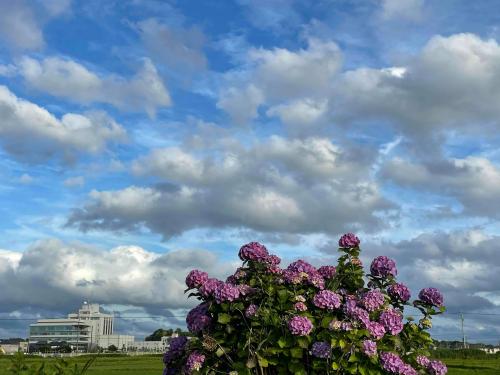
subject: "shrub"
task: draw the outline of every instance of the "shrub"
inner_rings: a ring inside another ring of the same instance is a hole
[[[174,338],[164,356],[165,374],[268,374],[394,374],[411,375],[421,373],[441,375],[446,373],[446,367],[441,362],[428,359],[432,339],[427,331],[431,326],[431,317],[444,311],[442,294],[434,288],[423,289],[412,305],[424,315],[417,323],[412,317],[403,322],[403,307],[410,305],[410,290],[404,285],[396,282],[397,269],[394,261],[384,256],[376,257],[365,280],[362,264],[359,258],[359,240],[354,234],[345,234],[339,241],[340,256],[336,267],[328,266],[317,268],[301,259],[281,270],[279,257],[270,254],[263,245],[253,242],[243,246],[238,253],[243,265],[224,281],[210,278],[206,273],[196,270],[190,272],[186,279],[189,294],[202,302],[187,315],[187,327],[196,337],[189,339],[182,337]]]

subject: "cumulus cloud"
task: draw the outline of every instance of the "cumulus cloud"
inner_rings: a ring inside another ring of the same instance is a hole
[[[203,49],[206,38],[199,28],[194,26],[189,28],[180,26],[168,25],[155,18],[150,18],[137,23],[136,27],[146,48],[156,61],[166,66],[171,70],[188,74],[198,73],[206,68],[207,60],[204,54]]]
[[[35,13],[25,1],[22,0],[18,1],[4,1],[0,2],[0,37],[12,47],[22,49],[39,49],[44,46],[44,39],[39,20]]]
[[[97,102],[108,103],[120,109],[130,111],[146,111],[152,118],[159,107],[171,106],[170,96],[164,84],[155,67],[149,59],[144,59],[142,68],[138,71],[136,75],[129,79],[114,74],[100,75],[88,69],[84,66],[72,60],[58,57],[51,57],[40,60],[24,57],[20,64],[20,72],[28,84],[32,87],[58,97],[64,98],[79,103],[88,104]]]
[[[63,182],[66,187],[71,187],[69,188],[76,187],[81,187],[85,185],[85,178],[82,176],[74,176],[76,177],[71,177],[64,180],[64,182]]]
[[[185,286],[184,281],[186,275],[192,268],[202,268],[207,271],[214,277],[225,277],[235,266],[221,261],[209,251],[188,249],[184,250],[175,250],[162,254],[151,252],[137,246],[119,246],[109,250],[104,250],[81,243],[66,243],[56,239],[46,239],[35,243],[22,252],[0,250],[0,285],[5,286],[0,297],[0,312],[10,312],[15,310],[28,308],[53,310],[56,305],[61,313],[68,312],[90,295],[94,301],[103,304],[111,304],[135,306],[146,308],[179,309],[187,308],[195,303],[184,295]]]
[[[424,0],[382,0],[381,5],[381,16],[382,20],[388,20],[417,21],[421,19],[423,11]]]
[[[429,142],[438,135],[456,129],[473,133],[474,131],[484,133],[498,128],[500,111],[498,104],[500,96],[499,82],[500,78],[500,47],[494,39],[485,40],[473,34],[458,34],[447,37],[439,36],[433,37],[416,56],[411,59],[406,66],[381,69],[362,68],[344,72],[339,78],[334,88],[330,102],[335,121],[350,123],[354,121],[384,121],[405,134],[418,145],[424,154],[430,151]]]
[[[121,142],[125,140],[126,132],[122,127],[106,115],[102,113],[91,113],[84,115],[69,113],[65,114],[59,119],[40,106],[19,98],[5,86],[0,86],[0,116],[2,120],[0,124],[0,143],[7,152],[19,160],[37,163],[53,158],[69,162],[73,161],[79,153],[88,153],[93,154],[103,151],[109,142]]]
[[[463,159],[440,160],[433,160],[420,163],[396,158],[385,163],[380,172],[382,178],[392,181],[400,186],[410,189],[429,192],[455,198],[463,207],[463,214],[472,216],[499,217],[498,207],[500,203],[499,187],[500,183],[500,171],[499,167],[486,158],[469,156]]]
[[[155,150],[133,163],[132,170],[138,175],[156,176],[162,183],[156,186],[146,187],[132,186],[118,191],[92,191],[89,200],[83,208],[74,210],[68,223],[83,230],[100,229],[114,230],[127,229],[137,229],[144,225],[151,230],[162,234],[167,238],[194,228],[246,228],[262,232],[297,233],[310,233],[319,232],[338,233],[347,229],[362,228],[369,231],[380,227],[384,224],[378,214],[395,207],[382,197],[377,183],[366,179],[367,159],[369,155],[341,149],[326,138],[289,139],[273,136],[267,141],[257,143],[249,148],[241,147],[218,150],[218,156],[204,156],[174,147]]]
[[[227,73],[226,83],[221,90],[217,106],[225,110],[236,120],[249,120],[257,115],[257,110],[261,104],[271,105],[307,97],[312,99],[325,97],[330,90],[334,79],[341,66],[341,54],[337,45],[333,42],[310,38],[307,42],[307,47],[294,51],[282,48],[267,49],[261,48],[253,48],[248,53],[248,61],[245,67],[238,70]]]

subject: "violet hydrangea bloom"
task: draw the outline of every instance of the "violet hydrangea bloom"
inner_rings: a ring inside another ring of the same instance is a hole
[[[303,272],[308,274],[317,272],[317,269],[313,266],[307,262],[301,259],[291,263],[287,268],[288,270],[300,273]]]
[[[368,357],[375,356],[377,353],[377,343],[371,340],[364,340],[363,343],[363,351]]]
[[[372,276],[380,277],[395,276],[397,275],[397,271],[395,261],[385,256],[378,256],[372,261],[370,269]]]
[[[410,299],[411,295],[409,288],[405,285],[401,283],[395,283],[397,284],[390,285],[387,290],[389,295],[393,298],[397,300],[399,300],[403,302],[407,302]]]
[[[381,324],[377,322],[371,321],[366,324],[366,327],[370,334],[370,335],[376,339],[380,339],[385,335],[386,331],[385,327]]]
[[[201,368],[205,360],[205,355],[202,354],[196,351],[193,351],[189,356],[186,361],[185,370],[187,374],[191,374],[194,370],[199,371]]]
[[[341,300],[339,295],[329,290],[322,290],[316,294],[313,300],[314,305],[320,308],[325,309],[332,310],[340,307],[341,303]]]
[[[319,274],[320,274],[326,279],[331,279],[335,276],[336,272],[336,267],[334,266],[321,266],[318,270]]]
[[[187,276],[185,281],[188,288],[198,288],[202,286],[208,279],[208,273],[198,270],[191,270]]]
[[[321,290],[324,289],[325,283],[325,281],[322,275],[318,272],[313,272],[308,274],[308,279],[310,284],[316,287]]]
[[[419,299],[425,303],[435,306],[439,307],[443,305],[443,296],[439,290],[435,288],[425,288],[420,291],[419,295]]]
[[[400,366],[399,373],[401,375],[418,375],[418,373],[411,365],[404,363]]]
[[[168,365],[182,354],[186,345],[188,340],[187,337],[183,336],[179,336],[171,339],[169,346],[169,348],[164,354],[163,358],[163,362]]]
[[[266,260],[266,262],[270,264],[270,265],[274,265],[276,266],[280,264],[281,262],[281,258],[280,258],[276,255],[272,254],[271,256],[270,254]]]
[[[266,261],[269,256],[269,254],[265,246],[257,242],[251,242],[242,246],[239,251],[239,256],[241,260],[246,261],[255,261],[262,262]]]
[[[301,302],[296,302],[294,305],[294,310],[302,312],[307,311],[307,307],[305,303]]]
[[[211,324],[211,319],[208,315],[208,308],[207,304],[203,303],[194,308],[187,314],[186,321],[188,330],[193,333],[197,333],[207,328]]]
[[[429,365],[430,361],[431,360],[427,357],[422,355],[418,356],[417,355],[416,361],[419,365],[423,367],[427,367]]]
[[[209,278],[200,288],[199,291],[203,297],[209,297],[213,296],[214,293],[218,286],[223,282],[217,279],[213,278]]]
[[[359,246],[360,242],[359,238],[355,235],[352,233],[345,233],[339,240],[339,247],[344,248],[351,248]]]
[[[250,286],[246,284],[240,284],[236,286],[238,289],[241,296],[246,296],[251,294],[255,292],[255,289]]]
[[[389,352],[383,352],[381,353],[380,354],[380,358],[381,364],[383,369],[389,372],[394,374],[398,374],[400,373],[400,369],[402,368],[404,364],[400,357],[397,354]]]
[[[319,358],[325,359],[330,358],[331,354],[331,347],[329,343],[325,342],[314,342],[312,346],[311,354],[316,357]]]
[[[257,314],[258,306],[254,304],[250,304],[245,311],[245,316],[248,318],[254,317]]]
[[[240,294],[240,291],[238,287],[232,284],[226,283],[220,283],[217,287],[214,293],[214,295],[215,299],[218,304],[225,302],[232,302],[239,298]]]
[[[290,319],[288,323],[288,327],[290,331],[293,335],[304,336],[305,336],[309,335],[313,328],[313,325],[309,318],[300,316],[295,316]]]
[[[384,296],[380,290],[371,290],[364,294],[361,301],[363,305],[369,312],[373,312],[379,308],[383,305],[385,301],[385,297]]]
[[[427,365],[427,369],[430,375],[445,375],[447,372],[447,366],[442,362],[437,360],[433,360]]]
[[[403,318],[401,313],[397,310],[393,309],[390,309],[385,311],[381,314],[379,318],[379,322],[384,326],[387,331],[393,335],[397,335],[402,331],[403,327]]]

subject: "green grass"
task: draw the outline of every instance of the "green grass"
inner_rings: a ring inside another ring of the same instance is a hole
[[[163,367],[160,355],[152,356],[153,355],[142,356],[129,357],[123,356],[103,356],[98,358],[89,371],[87,375],[125,375],[129,374],[146,375],[161,375]],[[449,369],[448,375],[462,375],[466,374],[489,375],[496,375],[500,374],[500,359],[445,359]],[[0,357],[0,375],[7,375],[7,369],[9,365],[9,356]],[[84,363],[89,357],[78,357],[69,359],[72,363],[76,362],[80,364]],[[29,365],[33,364],[42,360],[41,358],[28,357],[27,361]],[[47,361],[53,361],[53,359],[44,359]]]
[[[106,356],[98,357],[89,370],[86,375],[125,375],[129,374],[146,375],[161,375],[163,370],[162,355],[151,356],[153,355],[144,355],[142,356]],[[8,375],[7,369],[10,365],[9,356],[2,356],[0,359],[0,375]],[[30,366],[43,360],[50,362],[55,360],[48,358],[44,359],[37,357],[27,357],[27,364]],[[71,363],[77,363],[80,365],[84,364],[90,357],[75,357],[67,360]]]

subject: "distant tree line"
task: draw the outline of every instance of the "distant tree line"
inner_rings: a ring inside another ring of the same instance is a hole
[[[175,330],[173,329],[158,329],[156,330],[150,335],[145,338],[145,341],[161,341],[161,338],[165,336],[172,336],[174,333],[179,335],[180,336],[191,336],[191,333],[186,331],[181,330],[180,328],[176,328]]]

